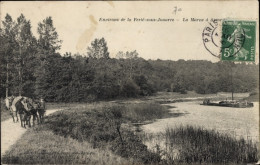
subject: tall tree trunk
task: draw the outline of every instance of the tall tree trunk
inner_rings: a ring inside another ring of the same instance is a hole
[[[19,62],[19,66],[18,70],[19,68],[18,72],[19,76],[18,74],[19,78],[19,96],[23,95],[22,94],[22,80],[21,69],[22,65],[20,60]],[[22,60],[21,51],[21,46],[19,46],[20,59],[21,58]]]
[[[18,88],[19,92],[19,96],[21,96],[22,91],[21,88],[21,67],[19,67],[19,72],[18,70],[19,76],[19,90]]]
[[[132,79],[132,75],[133,65],[132,59],[130,59],[130,79]]]
[[[10,96],[9,95],[9,60],[7,60],[6,73],[6,97]]]

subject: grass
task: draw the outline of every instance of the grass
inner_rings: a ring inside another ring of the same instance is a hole
[[[63,111],[54,115],[47,117],[45,127],[54,132],[55,134],[76,139],[83,142],[86,141],[92,144],[93,148],[108,148],[114,153],[120,156],[128,159],[132,159],[136,163],[156,163],[160,161],[159,155],[153,153],[147,150],[147,148],[141,141],[134,133],[134,132],[120,126],[124,123],[131,121],[136,121],[132,118],[136,115],[129,116],[131,117],[125,116],[133,111],[138,114],[139,111],[132,107],[133,108],[128,109],[124,106],[115,104],[101,104],[98,106],[89,106],[85,109],[80,108]],[[151,118],[149,113],[144,113],[143,117],[144,116],[149,116],[144,119]],[[139,109],[141,113],[149,111],[147,110]],[[145,108],[151,108],[148,106],[141,106]]]
[[[139,133],[132,130],[131,123],[150,121],[170,115],[167,107],[161,105],[154,102],[122,103],[98,102],[100,103],[78,104],[48,104],[49,108],[59,108],[63,107],[67,110],[60,111],[46,117],[45,123],[29,130],[2,158],[2,163],[9,164],[39,164],[43,163],[52,164],[167,164],[241,164],[257,162],[257,147],[255,143],[243,139],[237,140],[225,134],[221,134],[213,130],[207,130],[200,128],[190,126],[173,128],[168,128],[163,134],[150,135]]]
[[[127,164],[128,162],[127,160],[117,156],[107,149],[95,149],[87,142],[80,142],[76,140],[69,137],[63,137],[55,134],[51,131],[44,128],[44,126],[38,126],[37,128],[29,130],[23,136],[2,158],[2,163],[7,164],[89,164],[98,165],[107,164],[111,165],[118,164]]]
[[[219,92],[215,94],[199,94],[194,91],[187,91],[187,94],[183,94],[175,92],[157,92],[156,95],[143,98],[142,100],[153,100],[159,103],[163,103],[161,104],[167,103],[182,102],[187,101],[202,100],[206,98],[210,98],[212,100],[218,101],[227,99],[231,99],[231,92]],[[234,93],[234,98],[236,99],[240,99],[244,98],[248,96],[248,93]]]
[[[169,112],[168,108],[170,107],[163,106],[157,103],[151,102],[145,102],[147,103],[130,104],[126,105],[122,110],[122,113],[123,117],[131,121],[132,122],[143,122],[151,120],[160,119],[160,118],[169,117]]]
[[[245,100],[252,102],[259,102],[259,92],[254,92],[250,93],[249,97],[245,98]]]
[[[103,109],[117,109],[123,114],[122,118],[125,122],[129,121],[134,123],[135,122],[143,122],[162,118],[169,117],[170,113],[169,108],[173,108],[165,105],[161,105],[152,101],[141,102],[135,103],[134,101],[132,102],[113,102],[99,101],[101,102],[87,103],[71,103],[73,104],[65,103],[48,103],[47,105],[47,109],[70,109],[69,111],[78,113],[84,111],[90,111],[90,112],[94,110],[100,111],[100,112],[105,110]]]
[[[141,103],[139,109],[137,105],[126,104],[121,105],[105,102],[101,102],[98,104],[93,103],[77,105],[70,104],[70,108],[66,108],[66,110],[60,111],[46,117],[45,123],[27,131],[25,135],[13,146],[11,150],[6,153],[2,159],[2,162],[6,164],[12,163],[23,164],[39,164],[43,163],[52,164],[148,164],[156,163],[160,162],[160,156],[155,153],[150,152],[140,139],[134,133],[134,132],[122,126],[124,124],[135,120],[136,115],[141,114],[148,117],[138,119],[138,121],[149,120],[158,117],[158,115],[152,116],[148,113],[151,106],[145,105]],[[65,107],[65,105],[57,105],[53,104],[51,108],[56,108]],[[152,104],[159,109],[156,110],[161,111],[161,106]],[[133,114],[127,118],[128,114]]]
[[[182,126],[175,128],[167,128],[165,133],[161,134],[151,135],[142,135],[143,139],[146,143],[150,143],[151,146],[149,148],[155,152],[159,153],[165,162],[165,164],[188,164],[192,163],[205,164],[240,164],[253,163],[257,162],[258,158],[258,151],[257,144],[251,141],[247,141],[242,138],[238,140],[229,136],[225,134],[221,134],[213,130],[208,130],[191,126]]]
[[[201,97],[209,97],[218,95],[216,94],[199,94],[194,91],[187,91],[187,93],[186,94],[182,94],[177,92],[158,92],[153,96],[146,97],[149,99],[156,100],[160,100],[177,99],[194,98]]]

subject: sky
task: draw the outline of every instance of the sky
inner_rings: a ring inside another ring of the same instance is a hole
[[[8,12],[15,20],[21,13],[31,22],[33,35],[37,36],[37,24],[50,15],[53,19],[54,25],[59,35],[59,39],[63,41],[61,48],[59,51],[62,55],[66,52],[86,54],[87,48],[94,39],[104,37],[107,42],[109,52],[112,58],[120,51],[132,51],[136,50],[141,58],[150,59],[177,60],[181,59],[188,60],[209,60],[213,62],[219,61],[219,59],[213,56],[208,52],[203,44],[202,35],[203,30],[208,24],[207,18],[223,19],[224,18],[258,21],[258,5],[257,1],[213,1],[209,2],[203,1],[196,2],[190,1],[178,2],[164,1],[144,1],[126,2],[122,1],[112,2],[111,1],[105,2],[97,1],[87,2],[81,1],[71,2],[67,1],[59,2],[27,2],[1,2],[0,13],[2,21]],[[134,21],[134,18],[156,19],[160,18],[169,19],[174,19],[173,22]],[[100,21],[100,18],[109,19],[119,19],[120,21]],[[259,61],[258,42],[257,45],[256,61]],[[205,19],[203,21],[190,21],[191,18]],[[188,19],[188,21],[183,22],[183,19]],[[126,21],[121,21],[123,17]],[[132,21],[127,21],[128,17]]]

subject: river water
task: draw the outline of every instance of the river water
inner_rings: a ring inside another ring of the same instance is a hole
[[[190,102],[180,102],[176,103],[166,104],[164,105],[173,106],[170,110],[172,114],[170,118],[159,119],[153,123],[141,126],[146,133],[157,133],[165,131],[166,127],[173,128],[177,127],[181,125],[183,126],[188,125],[194,126],[201,127],[212,130],[213,129],[221,133],[228,134],[236,138],[242,137],[246,139],[251,139],[256,142],[260,141],[259,140],[259,102],[254,102],[254,107],[248,108],[236,108],[226,107],[210,106],[200,105],[202,101],[194,101]]]

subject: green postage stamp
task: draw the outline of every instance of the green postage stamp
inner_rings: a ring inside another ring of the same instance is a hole
[[[251,21],[229,20],[223,20],[222,24],[221,47],[221,59],[227,61],[246,61],[250,62],[251,61],[255,61],[256,37],[256,23],[255,21]]]

